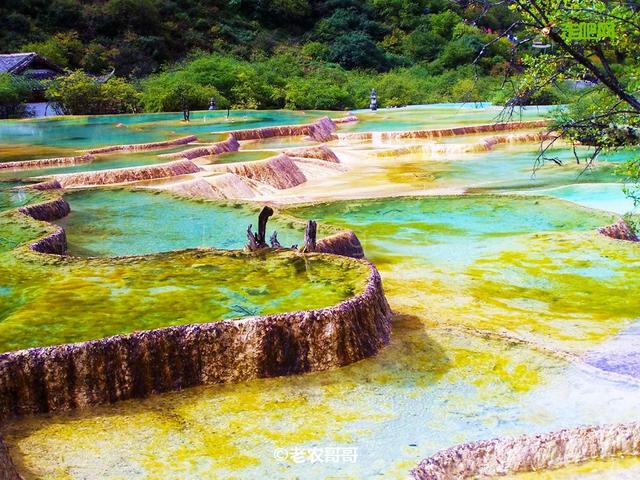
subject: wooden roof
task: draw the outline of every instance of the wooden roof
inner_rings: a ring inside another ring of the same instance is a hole
[[[9,73],[18,75],[28,70],[41,71],[49,71],[55,74],[61,74],[65,72],[61,67],[55,64],[44,57],[34,52],[24,53],[0,54],[0,73]]]

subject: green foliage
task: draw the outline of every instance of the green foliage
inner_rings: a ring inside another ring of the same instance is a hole
[[[330,49],[329,54],[329,59],[349,69],[359,67],[379,70],[384,69],[388,66],[388,62],[382,50],[374,43],[369,35],[363,32],[355,31],[336,37],[333,44]]]
[[[200,110],[205,109],[209,102],[210,98],[215,98],[219,107],[224,108],[228,107],[228,101],[222,97],[216,88],[212,86],[207,87],[187,78],[182,72],[169,72],[152,77],[143,82],[142,87],[141,104],[146,112],[179,111],[186,107],[193,110]]]
[[[416,62],[425,61],[431,61],[435,59],[441,51],[446,42],[445,38],[426,26],[421,26],[405,37],[403,44],[403,51],[407,57]]]
[[[221,54],[247,60],[263,59],[274,55],[282,48],[303,45],[302,54],[313,61],[338,63],[348,69],[370,69],[382,72],[394,67],[432,61],[445,56],[432,70],[438,72],[467,64],[478,48],[472,38],[460,40],[466,28],[477,32],[476,27],[465,26],[463,21],[477,18],[477,11],[464,11],[455,3],[448,0],[332,0],[324,2],[305,0],[238,0],[203,2],[196,0],[95,0],[91,1],[69,0],[22,0],[2,3],[0,10],[6,28],[0,30],[0,43],[6,51],[34,50],[69,69],[81,68],[96,75],[114,67],[118,76],[146,77],[190,56],[195,51]],[[492,28],[504,28],[511,19],[504,12],[491,18]],[[458,48],[465,49],[462,55],[454,55]],[[482,65],[486,73],[493,65]],[[251,93],[238,90],[238,96]],[[458,42],[447,49],[452,40]]]
[[[323,77],[313,76],[303,78],[300,77],[290,81],[286,87],[286,107],[293,109],[317,109],[321,110],[336,109],[344,109],[352,106],[352,99],[346,89],[341,85],[335,83]]]
[[[31,92],[33,85],[28,80],[5,73],[0,73],[0,118],[8,118],[20,116],[24,113],[24,104],[27,100]]]
[[[482,96],[478,88],[477,83],[469,78],[464,78],[457,81],[453,86],[451,92],[453,102],[460,102],[464,103],[471,102],[478,102],[482,100]]]
[[[98,83],[95,79],[80,71],[75,71],[69,75],[46,82],[47,88],[45,93],[48,100],[56,104],[67,114],[77,115],[86,114],[94,114],[135,113],[139,106],[139,95],[135,88],[124,80],[119,78],[114,78],[103,84]]]
[[[640,157],[636,157],[624,163],[619,170],[618,173],[622,175],[625,180],[624,193],[634,201],[634,206],[636,207],[640,206]],[[640,218],[636,217],[633,223],[636,233],[640,233]]]
[[[26,52],[33,51],[45,57],[51,61],[63,67],[78,67],[83,54],[84,47],[76,32],[70,32],[66,33],[59,33],[54,35],[45,41],[29,43],[24,45],[21,50]]]
[[[320,61],[328,61],[329,59],[330,50],[328,46],[320,42],[314,41],[308,43],[304,45],[302,49],[302,53],[307,57],[313,60]]]
[[[631,230],[636,236],[640,236],[640,216],[636,214],[630,213],[626,213],[623,217],[625,221]],[[640,205],[638,198],[639,197],[635,197],[634,200],[636,206]]]

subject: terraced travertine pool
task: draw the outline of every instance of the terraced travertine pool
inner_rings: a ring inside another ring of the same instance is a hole
[[[585,369],[537,350],[537,346],[585,353],[635,321],[640,304],[628,289],[640,281],[637,247],[596,236],[591,228],[612,218],[554,200],[490,197],[452,197],[354,202],[307,207],[291,213],[350,226],[360,233],[369,257],[383,272],[387,295],[396,313],[392,344],[380,356],[331,372],[197,389],[55,418],[34,418],[19,423],[9,430],[7,439],[32,476],[128,478],[324,478],[337,474],[353,478],[401,478],[418,459],[446,446],[470,440],[551,430],[587,423],[635,420],[639,387],[592,374]],[[273,449],[298,446],[357,446],[359,453],[357,464],[284,464],[272,458]],[[498,334],[506,330],[533,343],[524,345],[471,333],[472,328]]]
[[[257,232],[258,207],[240,203],[214,203],[210,201],[180,198],[161,191],[133,191],[122,189],[103,190],[87,190],[68,193],[65,197],[71,206],[72,213],[57,222],[67,233],[70,254],[82,256],[111,256],[138,255],[197,247],[212,247],[224,249],[242,249],[247,242],[246,229],[250,223]],[[269,234],[276,229],[280,243],[288,247],[302,242],[304,235],[304,223],[294,224],[274,218],[268,225]]]
[[[26,251],[26,246],[53,229],[13,210],[0,214],[0,353],[25,348],[70,343],[102,338],[107,336],[176,325],[210,322],[226,319],[331,306],[360,292],[368,274],[366,266],[344,259],[329,259],[319,256],[305,258],[292,252],[244,254],[237,250],[228,252],[192,247],[240,247],[251,208],[246,206],[205,205],[164,196],[164,208],[180,211],[182,216],[152,220],[151,209],[157,207],[158,195],[143,192],[138,199],[135,192],[116,191],[78,192],[71,197],[89,196],[94,207],[112,206],[115,201],[124,210],[114,213],[126,217],[128,209],[149,220],[148,227],[156,226],[154,232],[136,230],[133,223],[124,223],[130,230],[117,232],[122,238],[109,241],[98,235],[87,224],[92,215],[84,210],[81,201],[73,219],[94,235],[88,245],[98,251],[73,246],[70,253],[111,255],[174,252],[162,255],[83,259],[41,255]],[[217,223],[220,230],[200,243],[199,226],[191,230],[184,229],[204,208],[211,226]],[[45,200],[52,195],[38,192],[39,201]],[[290,227],[289,232],[293,238],[297,231]],[[76,233],[70,228],[72,242]]]
[[[34,158],[65,156],[69,150],[93,148],[110,145],[155,142],[192,134],[198,135],[205,139],[215,138],[215,132],[259,127],[306,123],[313,121],[328,113],[334,116],[340,116],[339,112],[309,111],[305,112],[293,111],[232,111],[227,119],[227,111],[192,112],[192,121],[187,125],[181,121],[183,113],[59,117],[14,121],[0,121],[0,150],[4,161],[20,160]]]
[[[637,421],[640,386],[631,369],[625,370],[611,360],[611,347],[637,329],[640,313],[640,246],[599,236],[594,229],[613,222],[626,206],[614,167],[621,157],[604,158],[592,172],[570,165],[557,169],[547,166],[530,179],[537,144],[509,146],[478,154],[437,158],[416,154],[372,162],[330,181],[354,188],[386,182],[417,189],[462,188],[465,194],[313,202],[298,206],[282,206],[268,225],[291,244],[301,241],[300,220],[315,218],[322,227],[351,228],[362,241],[366,255],[382,273],[386,295],[394,312],[391,344],[375,357],[332,371],[192,389],[64,414],[23,418],[4,425],[2,433],[25,478],[161,478],[165,479],[238,478],[404,478],[420,459],[458,443],[593,424]],[[5,212],[1,234],[15,239],[0,256],[0,292],[8,301],[0,312],[0,342],[6,350],[208,318],[232,318],[243,309],[263,313],[334,304],[357,291],[361,271],[316,258],[310,264],[282,253],[248,262],[231,254],[212,257],[205,251],[181,252],[124,260],[101,259],[45,260],[32,254],[16,255],[10,250],[34,237],[33,230],[15,229],[11,212]],[[166,194],[119,188],[65,193],[73,214],[58,222],[67,229],[71,251],[78,255],[113,255],[152,253],[190,247],[238,248],[243,242],[247,223],[254,223],[258,206],[182,199]],[[436,124],[456,112],[450,123],[485,123],[495,110],[447,108],[382,111],[380,116],[366,114],[352,129],[415,129]],[[274,451],[328,447],[356,447],[355,463],[301,463],[274,457]],[[567,478],[605,478],[609,472],[635,472],[636,460],[588,464],[555,472]],[[321,182],[293,190],[331,192]],[[334,148],[339,155],[356,151],[356,145]],[[561,147],[556,154],[572,158],[572,151]],[[81,322],[91,310],[91,323]],[[431,174],[426,188],[422,174]],[[44,228],[31,221],[30,229]]]

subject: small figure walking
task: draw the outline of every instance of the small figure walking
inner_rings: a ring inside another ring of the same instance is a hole
[[[183,101],[183,118],[185,122],[189,122],[190,120],[190,109],[188,103],[189,102]]]
[[[369,105],[370,110],[375,111],[377,110],[378,106],[377,93],[375,88],[372,88],[370,96],[370,107]]]
[[[212,97],[210,100],[209,106],[209,110],[212,111],[217,109],[217,104],[215,98]]]

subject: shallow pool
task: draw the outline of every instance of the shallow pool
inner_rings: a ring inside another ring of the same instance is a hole
[[[31,475],[55,478],[73,477],[132,478],[334,478],[403,478],[419,459],[454,444],[499,436],[541,432],[588,423],[635,420],[640,387],[596,375],[547,353],[542,348],[581,352],[616,334],[637,317],[640,305],[631,292],[640,282],[638,247],[598,237],[592,229],[612,217],[551,199],[474,196],[331,203],[289,211],[355,229],[363,240],[367,254],[381,269],[394,316],[392,343],[380,355],[337,370],[293,377],[259,380],[233,385],[204,387],[52,418],[33,418],[11,425],[6,432],[12,452]],[[356,448],[355,461],[301,463],[293,461],[295,449]],[[505,331],[531,343],[503,340],[500,335]]]
[[[107,190],[88,190],[64,194],[71,207],[71,214],[56,222],[66,230],[71,255],[102,256],[139,255],[187,248],[210,247],[225,249],[242,249],[247,243],[246,231],[249,224],[253,225],[253,231],[257,233],[259,206],[187,199],[156,191],[111,189]],[[275,229],[282,245],[289,246],[304,243],[304,224],[294,224],[279,220],[277,213],[267,225],[267,238]]]

